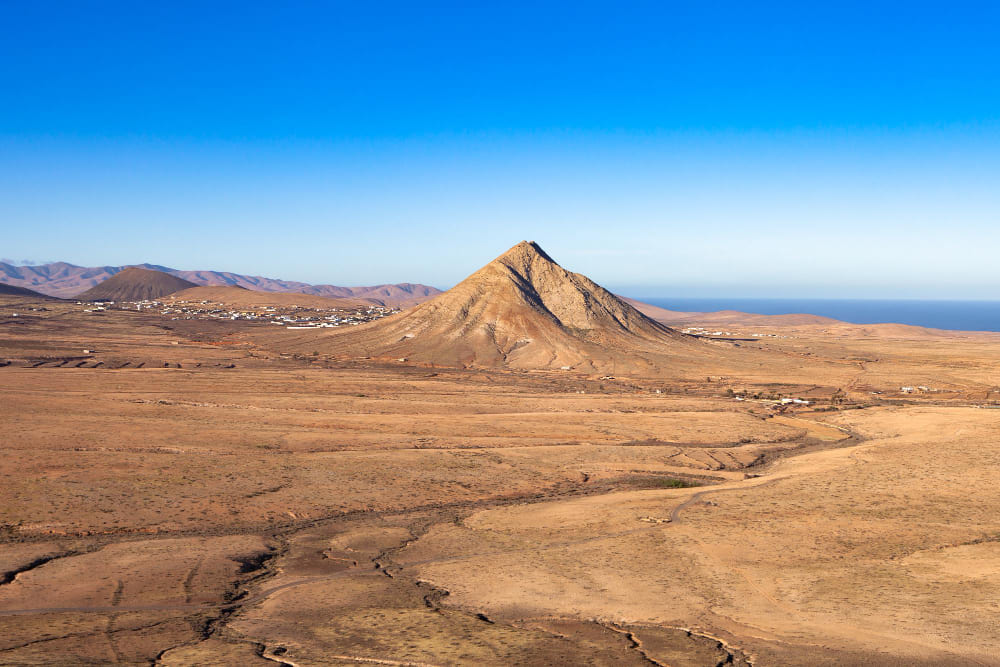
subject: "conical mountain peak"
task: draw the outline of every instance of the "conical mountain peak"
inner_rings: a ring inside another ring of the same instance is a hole
[[[521,241],[495,260],[493,261],[505,263],[511,265],[523,265],[532,263],[536,261],[543,261],[551,263],[555,263],[549,255],[534,241]]]
[[[558,265],[537,243],[523,240],[446,292],[403,313],[348,330],[333,330],[320,335],[325,344],[320,347],[315,333],[302,341],[311,350],[326,348],[330,353],[382,358],[399,358],[432,364],[466,366],[503,366],[519,368],[613,368],[616,362],[641,354],[669,354],[678,344],[687,349],[688,338],[652,320],[583,275],[571,272]]]
[[[193,283],[164,272],[134,267],[130,267],[122,270],[111,277],[79,295],[75,298],[87,301],[101,300],[134,301],[146,299],[156,299],[178,291],[197,286]]]
[[[472,275],[462,283],[486,279],[497,274],[509,276],[529,290],[537,290],[545,286],[566,281],[572,275],[557,263],[534,241],[522,241]]]

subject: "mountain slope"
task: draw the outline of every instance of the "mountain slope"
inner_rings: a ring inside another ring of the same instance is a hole
[[[207,301],[237,307],[262,306],[295,306],[307,308],[354,308],[372,305],[379,305],[363,299],[325,297],[308,294],[256,291],[234,286],[217,287],[209,286],[196,286],[171,294],[164,299],[166,303],[181,301]]]
[[[180,271],[170,270],[169,272],[201,286],[234,286],[262,292],[279,292],[298,293],[331,298],[348,298],[368,300],[378,305],[394,305],[403,306],[414,305],[440,293],[438,289],[425,285],[407,283],[352,287],[329,285],[313,285],[306,283],[213,271]]]
[[[0,295],[7,296],[17,296],[34,298],[39,299],[49,299],[53,298],[43,294],[26,288],[0,283]]]
[[[132,267],[117,273],[103,282],[80,294],[75,298],[85,301],[107,300],[120,301],[132,301],[157,299],[181,290],[196,287],[193,283],[163,272]]]
[[[643,355],[676,353],[700,344],[647,317],[585,276],[564,270],[533,242],[522,242],[465,279],[457,287],[402,313],[360,327],[270,338],[270,342],[286,349],[314,350],[349,356],[363,356],[386,359],[400,358],[431,364],[486,367],[611,369],[618,363],[632,367],[652,365]]]
[[[431,286],[408,283],[353,287],[344,287],[332,285],[313,285],[306,283],[216,271],[183,271],[152,264],[133,265],[138,268],[160,271],[182,278],[200,286],[231,286],[266,292],[283,292],[309,294],[327,297],[365,299],[378,305],[411,306],[442,292]],[[52,296],[71,297],[106,280],[129,267],[114,266],[92,267],[81,267],[62,262],[21,267],[0,262],[0,282],[32,289]]]
[[[64,262],[57,262],[41,265],[16,266],[0,262],[0,282],[31,289],[47,295],[65,298],[73,297],[81,292],[106,280],[120,271],[122,267],[81,267]]]

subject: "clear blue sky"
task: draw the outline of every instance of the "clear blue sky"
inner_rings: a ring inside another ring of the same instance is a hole
[[[449,286],[520,239],[536,239],[562,264],[615,289],[636,295],[1000,297],[1000,10],[995,3],[498,3],[487,9],[466,3],[38,2],[0,2],[0,257],[92,265],[153,262],[185,269],[218,269],[338,285],[407,281]]]

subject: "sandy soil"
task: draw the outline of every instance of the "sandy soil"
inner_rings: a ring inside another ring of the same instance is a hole
[[[1000,490],[1000,411],[982,408],[998,401],[1000,346],[995,336],[854,330],[821,325],[775,328],[755,343],[717,342],[724,354],[667,372],[608,378],[596,373],[453,369],[292,354],[253,343],[253,324],[170,321],[135,312],[84,313],[81,305],[10,298],[0,303],[0,664],[142,663],[147,664],[442,664],[897,665],[1000,664]],[[775,406],[781,397],[808,397],[809,406]],[[929,387],[905,395],[905,385]]]

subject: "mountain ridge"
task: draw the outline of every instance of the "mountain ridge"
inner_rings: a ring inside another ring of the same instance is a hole
[[[232,286],[265,292],[282,292],[308,294],[323,297],[364,299],[380,305],[410,306],[442,292],[436,288],[423,284],[405,283],[350,287],[322,284],[318,285],[221,271],[202,270],[184,271],[150,263],[116,266],[82,267],[65,262],[18,266],[0,262],[0,283],[27,288],[49,296],[69,298],[99,284],[128,268],[137,268],[164,272],[189,281],[197,286]]]
[[[167,295],[163,299],[165,303],[174,303],[178,301],[206,301],[239,307],[254,306],[296,306],[308,308],[354,308],[375,305],[371,300],[348,297],[328,297],[296,292],[268,292],[252,290],[237,286],[196,286]]]
[[[54,299],[57,297],[52,297],[33,290],[18,286],[0,283],[0,295],[7,296],[27,297],[30,298],[47,300],[48,299]]]

